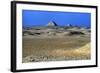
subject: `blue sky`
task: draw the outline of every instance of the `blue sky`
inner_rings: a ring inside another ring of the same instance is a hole
[[[55,22],[60,26],[66,26],[68,24],[72,24],[74,26],[75,25],[79,26],[90,27],[91,23],[91,14],[89,13],[84,13],[80,12],[82,13],[78,12],[65,12],[51,11],[45,11],[31,10],[23,10],[22,13],[22,22],[23,26],[29,26],[27,27],[34,26],[46,26],[50,21],[54,21]]]

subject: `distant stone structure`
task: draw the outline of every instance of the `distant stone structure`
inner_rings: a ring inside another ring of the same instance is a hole
[[[67,27],[72,27],[72,25],[71,24],[67,24]]]
[[[52,21],[48,23],[47,25],[48,27],[52,27],[59,26],[55,23],[57,22]]]

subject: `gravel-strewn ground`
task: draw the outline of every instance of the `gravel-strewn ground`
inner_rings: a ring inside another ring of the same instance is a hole
[[[77,28],[46,28],[36,29],[37,28],[33,29],[23,30],[23,54],[22,52],[23,57],[22,59],[23,63],[32,62],[54,61],[73,60],[87,60],[91,58],[91,53],[90,55],[91,48],[89,42],[90,44],[90,31],[89,29]]]

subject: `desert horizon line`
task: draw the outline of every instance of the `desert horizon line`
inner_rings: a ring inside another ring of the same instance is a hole
[[[67,27],[83,27],[90,28],[92,26],[87,25],[89,26],[77,24],[69,24],[71,23],[67,24],[62,24],[64,25],[58,24],[54,21],[50,21],[46,24],[43,25],[39,24],[41,25],[37,24],[39,25],[35,24],[23,25],[23,27],[33,27],[31,26],[38,27],[43,27],[48,26],[49,23],[57,24],[54,26],[64,27],[62,26]]]

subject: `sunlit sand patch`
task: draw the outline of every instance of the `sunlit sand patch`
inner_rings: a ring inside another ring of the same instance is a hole
[[[87,44],[84,46],[75,50],[75,52],[82,54],[89,55],[91,54],[91,51],[90,46],[91,46],[89,42],[88,44]]]
[[[49,53],[50,55],[55,56],[60,56],[71,57],[75,57],[73,58],[77,57],[75,58],[80,57],[82,56],[83,57],[84,55],[84,59],[86,57],[90,58],[90,53],[91,55],[90,51],[91,53],[90,47],[90,43],[87,44],[81,47],[76,49],[66,50],[61,49],[53,50]]]

